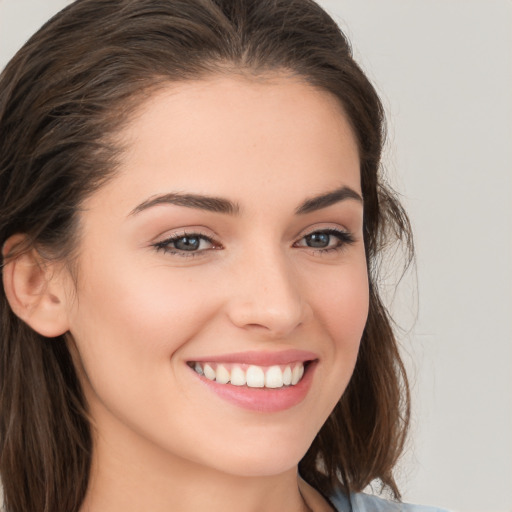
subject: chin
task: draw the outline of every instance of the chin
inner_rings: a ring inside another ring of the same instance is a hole
[[[284,473],[296,467],[307,451],[311,442],[304,442],[300,445],[288,443],[284,440],[280,442],[269,440],[266,446],[261,447],[261,442],[254,445],[241,445],[239,449],[234,451],[224,452],[224,456],[222,460],[218,460],[217,469],[225,473],[237,476],[246,477],[266,477],[273,476]]]

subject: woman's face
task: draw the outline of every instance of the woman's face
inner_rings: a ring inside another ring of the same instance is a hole
[[[261,81],[238,77],[215,77],[202,81],[173,85],[149,98],[121,135],[125,148],[118,174],[83,204],[77,287],[69,309],[69,329],[77,349],[75,356],[100,444],[121,456],[140,461],[150,452],[160,460],[183,461],[239,475],[273,475],[296,466],[345,389],[353,371],[367,314],[368,286],[362,230],[363,218],[357,145],[349,125],[335,98],[300,81],[276,75]]]

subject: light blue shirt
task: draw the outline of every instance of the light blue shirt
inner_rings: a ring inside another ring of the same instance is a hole
[[[448,512],[436,507],[416,505],[390,501],[374,496],[362,493],[352,494],[350,502],[344,493],[339,493],[329,499],[338,512]]]

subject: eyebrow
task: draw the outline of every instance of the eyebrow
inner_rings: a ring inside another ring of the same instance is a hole
[[[150,198],[139,205],[130,212],[130,215],[134,215],[157,205],[168,204],[203,210],[211,212],[232,215],[238,215],[241,209],[239,204],[224,198],[196,194],[182,193],[168,193],[162,195]],[[351,188],[346,186],[333,191],[310,198],[305,201],[295,210],[295,214],[300,215],[307,214],[325,208],[342,201],[349,199],[353,199],[363,203],[361,195]]]
[[[330,206],[342,201],[349,199],[353,199],[363,204],[363,199],[360,194],[351,188],[346,186],[342,187],[330,192],[319,195],[306,200],[305,202],[296,209],[295,213],[299,215],[310,213]]]
[[[237,215],[240,211],[240,207],[238,204],[223,198],[207,196],[197,194],[171,193],[166,194],[151,198],[138,205],[129,215],[134,215],[151,207],[163,204],[169,204],[208,211],[211,212],[232,215]]]

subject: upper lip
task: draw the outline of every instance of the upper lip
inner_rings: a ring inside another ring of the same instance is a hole
[[[261,366],[284,365],[296,362],[304,362],[318,359],[318,357],[314,352],[292,349],[274,352],[270,351],[249,351],[217,355],[204,357],[200,357],[190,361],[197,362],[201,362],[245,364]]]

